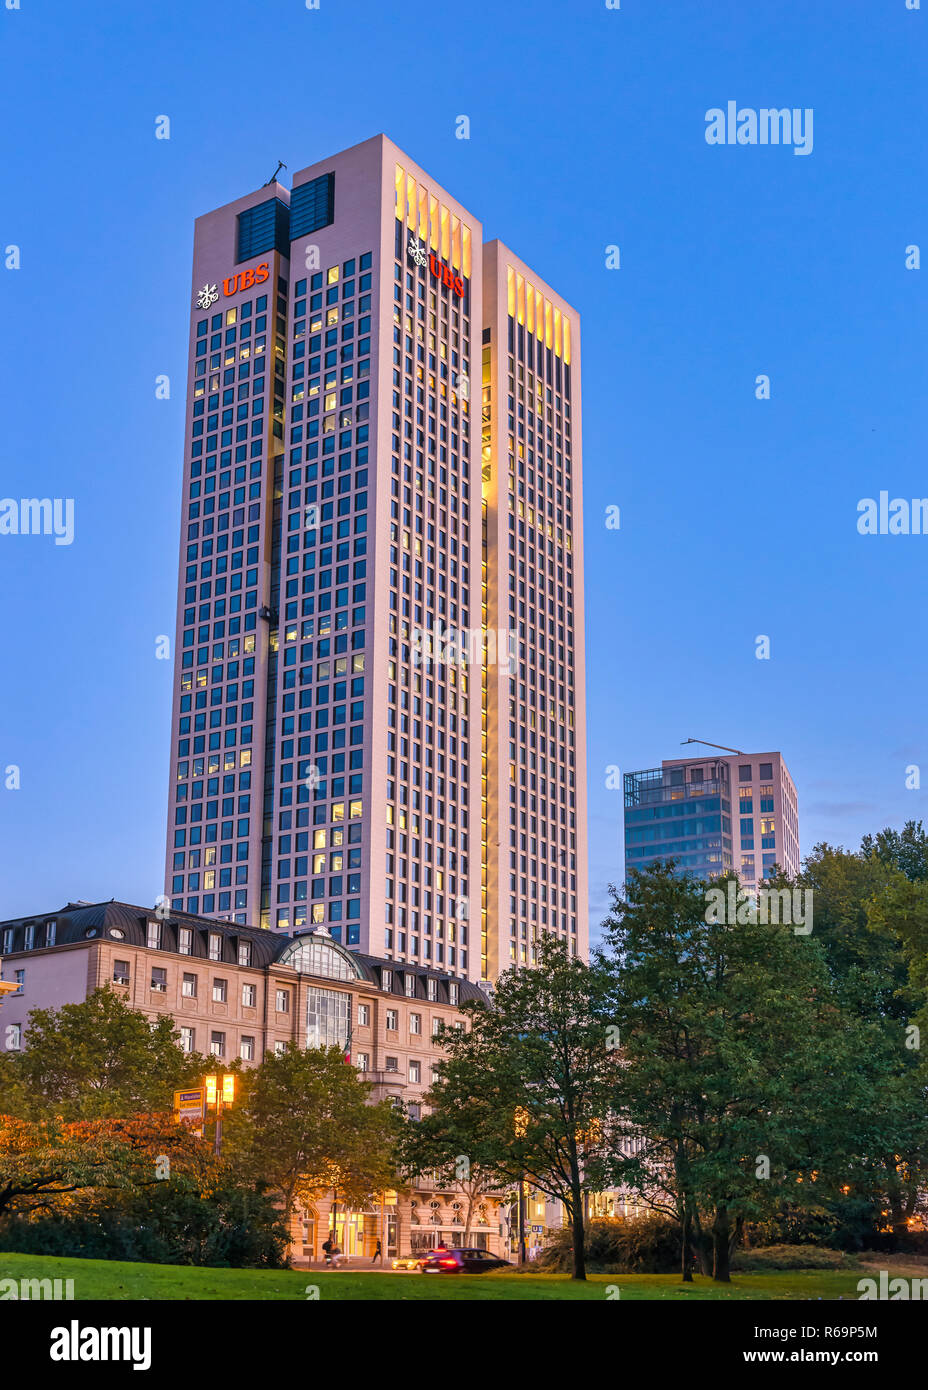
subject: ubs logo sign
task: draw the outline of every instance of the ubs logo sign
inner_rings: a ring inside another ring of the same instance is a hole
[[[420,267],[428,265],[431,275],[452,291],[458,297],[463,297],[464,287],[462,276],[455,274],[453,270],[439,259],[433,252],[428,252],[416,238],[410,237],[408,241],[407,252],[408,259]]]
[[[236,273],[223,280],[223,294],[228,297],[267,281],[269,277],[269,263],[263,262],[258,265]],[[195,300],[197,307],[202,310],[210,308],[220,297],[217,285],[207,283],[197,293]]]

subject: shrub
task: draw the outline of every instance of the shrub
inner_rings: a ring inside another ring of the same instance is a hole
[[[584,1247],[589,1272],[622,1273],[671,1273],[679,1270],[681,1257],[681,1235],[679,1225],[665,1218],[656,1215],[634,1220],[607,1218],[595,1219],[586,1225]],[[571,1231],[565,1228],[556,1233],[538,1259],[536,1266],[558,1272],[570,1272],[573,1268]]]
[[[280,1268],[286,1263],[286,1234],[278,1210],[269,1197],[242,1189],[223,1190],[206,1197],[176,1189],[165,1181],[141,1193],[115,1200],[111,1206],[84,1204],[67,1210],[30,1216],[13,1214],[0,1221],[0,1248],[10,1252],[188,1265]]]

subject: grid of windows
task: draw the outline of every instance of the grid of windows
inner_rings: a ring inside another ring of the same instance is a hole
[[[406,227],[395,220],[393,277],[392,467],[390,503],[387,780],[386,784],[385,954],[437,963],[452,971],[466,971],[469,947],[469,767],[473,701],[480,688],[468,675],[468,653],[446,635],[469,631],[471,579],[470,414],[467,388],[471,367],[470,276],[462,277],[463,295],[457,296],[410,253]],[[421,633],[440,634],[430,646],[422,646]]]
[[[237,252],[236,262],[239,263],[275,249],[285,255],[289,252],[289,210],[281,200],[276,197],[242,212],[238,217]]]
[[[513,312],[508,319],[507,372],[499,381],[506,386],[505,415],[500,404],[497,430],[508,464],[508,606],[510,627],[516,638],[517,674],[509,678],[509,814],[510,962],[534,963],[538,932],[553,931],[577,948],[577,846],[574,587],[572,544],[575,505],[572,458],[571,369],[564,356],[555,351],[539,320],[540,338],[525,315]],[[520,303],[538,299],[530,286],[519,287]]]
[[[290,238],[294,240],[331,224],[334,220],[335,173],[330,173],[293,188],[290,201]]]
[[[274,812],[276,836],[268,848],[262,893],[262,924],[290,930],[325,924],[335,941],[360,945],[363,824],[365,812],[364,725],[366,686],[369,417],[371,376],[372,252],[368,251],[294,282],[291,313],[292,333],[286,464],[282,458],[278,482],[281,518],[273,530],[274,562],[280,573],[281,628],[271,632],[267,748],[275,747],[278,770]]]
[[[196,322],[192,415],[184,515],[184,546],[178,619],[179,671],[176,780],[173,796],[173,849],[170,866],[171,904],[176,909],[252,922],[257,904],[256,866],[249,863],[251,830],[263,807],[253,802],[252,767],[261,692],[255,688],[260,671],[260,625],[269,587],[262,542],[267,526],[274,443],[283,436],[287,280],[278,275],[275,294],[246,297]],[[254,226],[262,226],[277,200],[255,209]]]

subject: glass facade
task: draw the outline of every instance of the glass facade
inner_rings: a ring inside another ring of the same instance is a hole
[[[624,781],[626,871],[645,868],[659,860],[675,859],[677,872],[701,879],[709,879],[730,871],[733,865],[730,779],[726,763],[701,764],[652,769],[625,774]]]
[[[337,1046],[343,1049],[347,1048],[350,1034],[350,1020],[351,996],[344,992],[309,986],[307,994],[306,1048],[324,1048]]]

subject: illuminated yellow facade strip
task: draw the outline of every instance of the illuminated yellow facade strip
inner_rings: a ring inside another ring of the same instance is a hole
[[[555,355],[570,365],[570,319],[558,307],[511,266],[506,265],[508,314],[548,348],[553,348]]]

